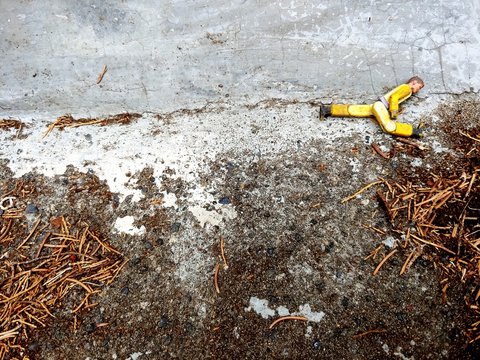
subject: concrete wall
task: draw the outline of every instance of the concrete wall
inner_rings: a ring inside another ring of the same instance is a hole
[[[480,73],[477,69],[480,55],[480,1],[391,0],[387,2],[364,0],[342,1],[201,0],[197,1],[96,0],[86,1],[67,0],[37,1],[1,0],[0,5],[0,115],[10,115],[43,113],[55,115],[66,113],[97,115],[126,111],[141,112],[147,111],[162,112],[202,106],[209,102],[253,103],[260,100],[275,97],[290,99],[367,99],[376,97],[383,89],[401,82],[413,74],[419,74],[425,78],[427,87],[422,94],[478,91],[480,87]],[[102,82],[97,86],[97,78],[105,64],[109,67]]]

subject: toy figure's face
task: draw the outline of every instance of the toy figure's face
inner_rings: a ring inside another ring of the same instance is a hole
[[[411,88],[413,94],[415,94],[419,92],[424,86],[422,83],[415,81],[413,81],[409,83],[410,88]]]

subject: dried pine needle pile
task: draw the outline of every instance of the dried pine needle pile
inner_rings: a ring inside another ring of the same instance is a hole
[[[56,128],[62,130],[66,128],[71,128],[90,125],[97,125],[104,126],[108,125],[119,124],[123,125],[128,124],[132,121],[137,119],[141,117],[141,114],[133,113],[124,113],[102,118],[80,118],[76,119],[69,115],[64,115],[59,117],[52,123],[48,125],[48,128],[44,135],[45,138],[51,131]]]
[[[23,123],[19,120],[11,119],[0,119],[0,129],[8,130],[11,129],[20,129],[23,127]]]
[[[72,225],[63,217],[55,218],[45,225],[39,219],[33,223],[27,233],[23,230],[26,220],[19,209],[11,207],[0,218],[0,359],[4,359],[7,355],[21,355],[25,350],[29,337],[35,330],[55,320],[55,313],[57,309],[67,310],[71,312],[75,330],[78,314],[95,306],[95,294],[99,293],[103,286],[112,282],[126,263],[122,255],[101,238],[84,222]]]
[[[449,290],[460,283],[465,290],[464,298],[469,311],[469,316],[472,320],[466,332],[468,342],[480,341],[480,165],[479,161],[480,147],[480,131],[473,130],[469,133],[458,131],[463,138],[462,147],[463,158],[456,165],[455,175],[441,177],[431,173],[426,182],[398,181],[381,179],[371,185],[377,187],[377,195],[391,225],[391,231],[399,235],[400,241],[398,246],[385,256],[374,271],[375,275],[382,265],[393,255],[403,255],[404,259],[400,274],[405,274],[419,256],[432,260],[436,268],[440,269],[442,274],[441,286],[442,292],[442,301],[446,304]],[[378,247],[369,257],[375,257],[382,247]],[[371,228],[376,231],[385,234],[381,229]]]

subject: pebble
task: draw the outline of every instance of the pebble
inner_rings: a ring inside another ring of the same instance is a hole
[[[224,197],[220,199],[219,202],[219,203],[223,205],[227,205],[231,203],[230,199],[228,197]]]
[[[335,245],[333,241],[331,242],[327,245],[325,247],[325,251],[326,253],[330,253],[334,247],[334,245]]]
[[[151,242],[150,241],[146,241],[145,244],[146,251],[147,250],[152,250],[153,248],[153,246]]]
[[[164,338],[163,342],[165,346],[171,345],[170,344],[172,341],[173,340],[171,335],[166,335]]]
[[[275,252],[275,248],[271,247],[269,248],[267,248],[267,255],[270,256],[274,256]]]
[[[313,344],[313,348],[316,350],[320,350],[321,348],[321,342],[317,339],[318,340],[314,340]]]
[[[91,323],[86,325],[86,331],[87,333],[91,333],[95,331],[96,329],[96,325],[95,323]]]
[[[158,324],[160,328],[166,328],[168,327],[170,323],[169,318],[165,315],[163,315],[163,317],[162,315]]]
[[[25,211],[28,214],[35,214],[39,212],[38,208],[35,204],[31,204],[31,203],[27,205]]]
[[[294,240],[298,242],[302,241],[303,239],[302,235],[298,233],[295,233],[294,236]]]
[[[139,257],[136,257],[131,260],[131,264],[134,265],[134,266],[139,264],[141,260]]]
[[[396,312],[396,317],[399,321],[403,321],[402,322],[406,320],[406,314],[403,312],[399,312],[397,314]]]
[[[189,334],[193,333],[194,329],[194,327],[192,323],[191,322],[187,322],[184,327],[185,332]]]
[[[341,301],[341,305],[345,308],[347,308],[349,304],[349,299],[347,297],[343,297]]]
[[[164,239],[162,238],[158,238],[156,241],[157,245],[162,246],[164,243]]]
[[[129,294],[129,288],[127,287],[125,287],[121,289],[121,294],[126,296],[127,295]]]
[[[180,230],[181,224],[178,222],[176,222],[172,224],[171,227],[172,232],[178,232]]]
[[[315,284],[316,289],[321,292],[321,291],[325,290],[326,287],[324,282],[319,282]]]

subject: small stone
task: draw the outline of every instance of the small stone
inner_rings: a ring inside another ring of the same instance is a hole
[[[270,256],[274,256],[275,252],[275,248],[271,247],[269,248],[267,248],[267,255]]]
[[[227,205],[231,203],[230,199],[228,197],[224,197],[220,199],[219,202],[219,203],[223,205]]]
[[[347,308],[349,304],[349,299],[347,297],[343,297],[341,301],[341,305],[345,308]]]
[[[399,312],[395,314],[396,318],[400,321],[404,322],[406,319],[406,314],[403,312]]]
[[[94,323],[89,323],[91,324],[87,324],[86,328],[86,332],[89,333],[91,333],[95,331],[96,329],[96,324]]]
[[[298,233],[295,233],[294,236],[294,240],[298,242],[301,242],[303,239],[302,235]]]
[[[135,266],[139,264],[141,261],[142,260],[138,257],[136,257],[131,260],[131,264]]]
[[[31,204],[31,203],[27,205],[25,211],[28,214],[35,214],[39,212],[38,208],[35,204]]]
[[[313,345],[313,349],[318,350],[322,349],[321,348],[321,343],[317,338],[315,341],[314,339]]]
[[[313,226],[318,224],[318,221],[316,219],[312,219],[310,222],[311,225]]]
[[[129,293],[129,288],[127,287],[125,287],[121,289],[121,294],[125,296],[127,296]]]
[[[324,282],[317,282],[315,285],[316,289],[320,292],[323,292],[321,291],[325,290],[326,287]]]
[[[191,322],[187,322],[184,327],[185,332],[189,334],[193,333],[194,329],[194,327],[192,323]]]
[[[169,318],[167,316],[163,315],[160,319],[159,323],[158,324],[159,327],[162,328],[167,328],[170,324]]]
[[[85,139],[90,142],[91,140],[92,142],[92,135],[90,134],[85,134]]]
[[[0,209],[0,216],[3,215],[4,211],[5,210]]]
[[[146,251],[147,250],[152,250],[153,248],[153,246],[151,242],[150,241],[146,241],[145,244]]]
[[[172,232],[178,232],[180,230],[181,224],[177,222],[176,222],[172,224],[171,227]]]
[[[164,243],[164,239],[162,238],[158,238],[156,241],[157,245],[162,246]]]
[[[167,346],[171,344],[172,340],[172,336],[170,335],[166,335],[163,340],[164,345]]]
[[[326,253],[330,253],[333,249],[335,244],[334,243],[332,240],[328,245],[325,246],[325,251]]]

